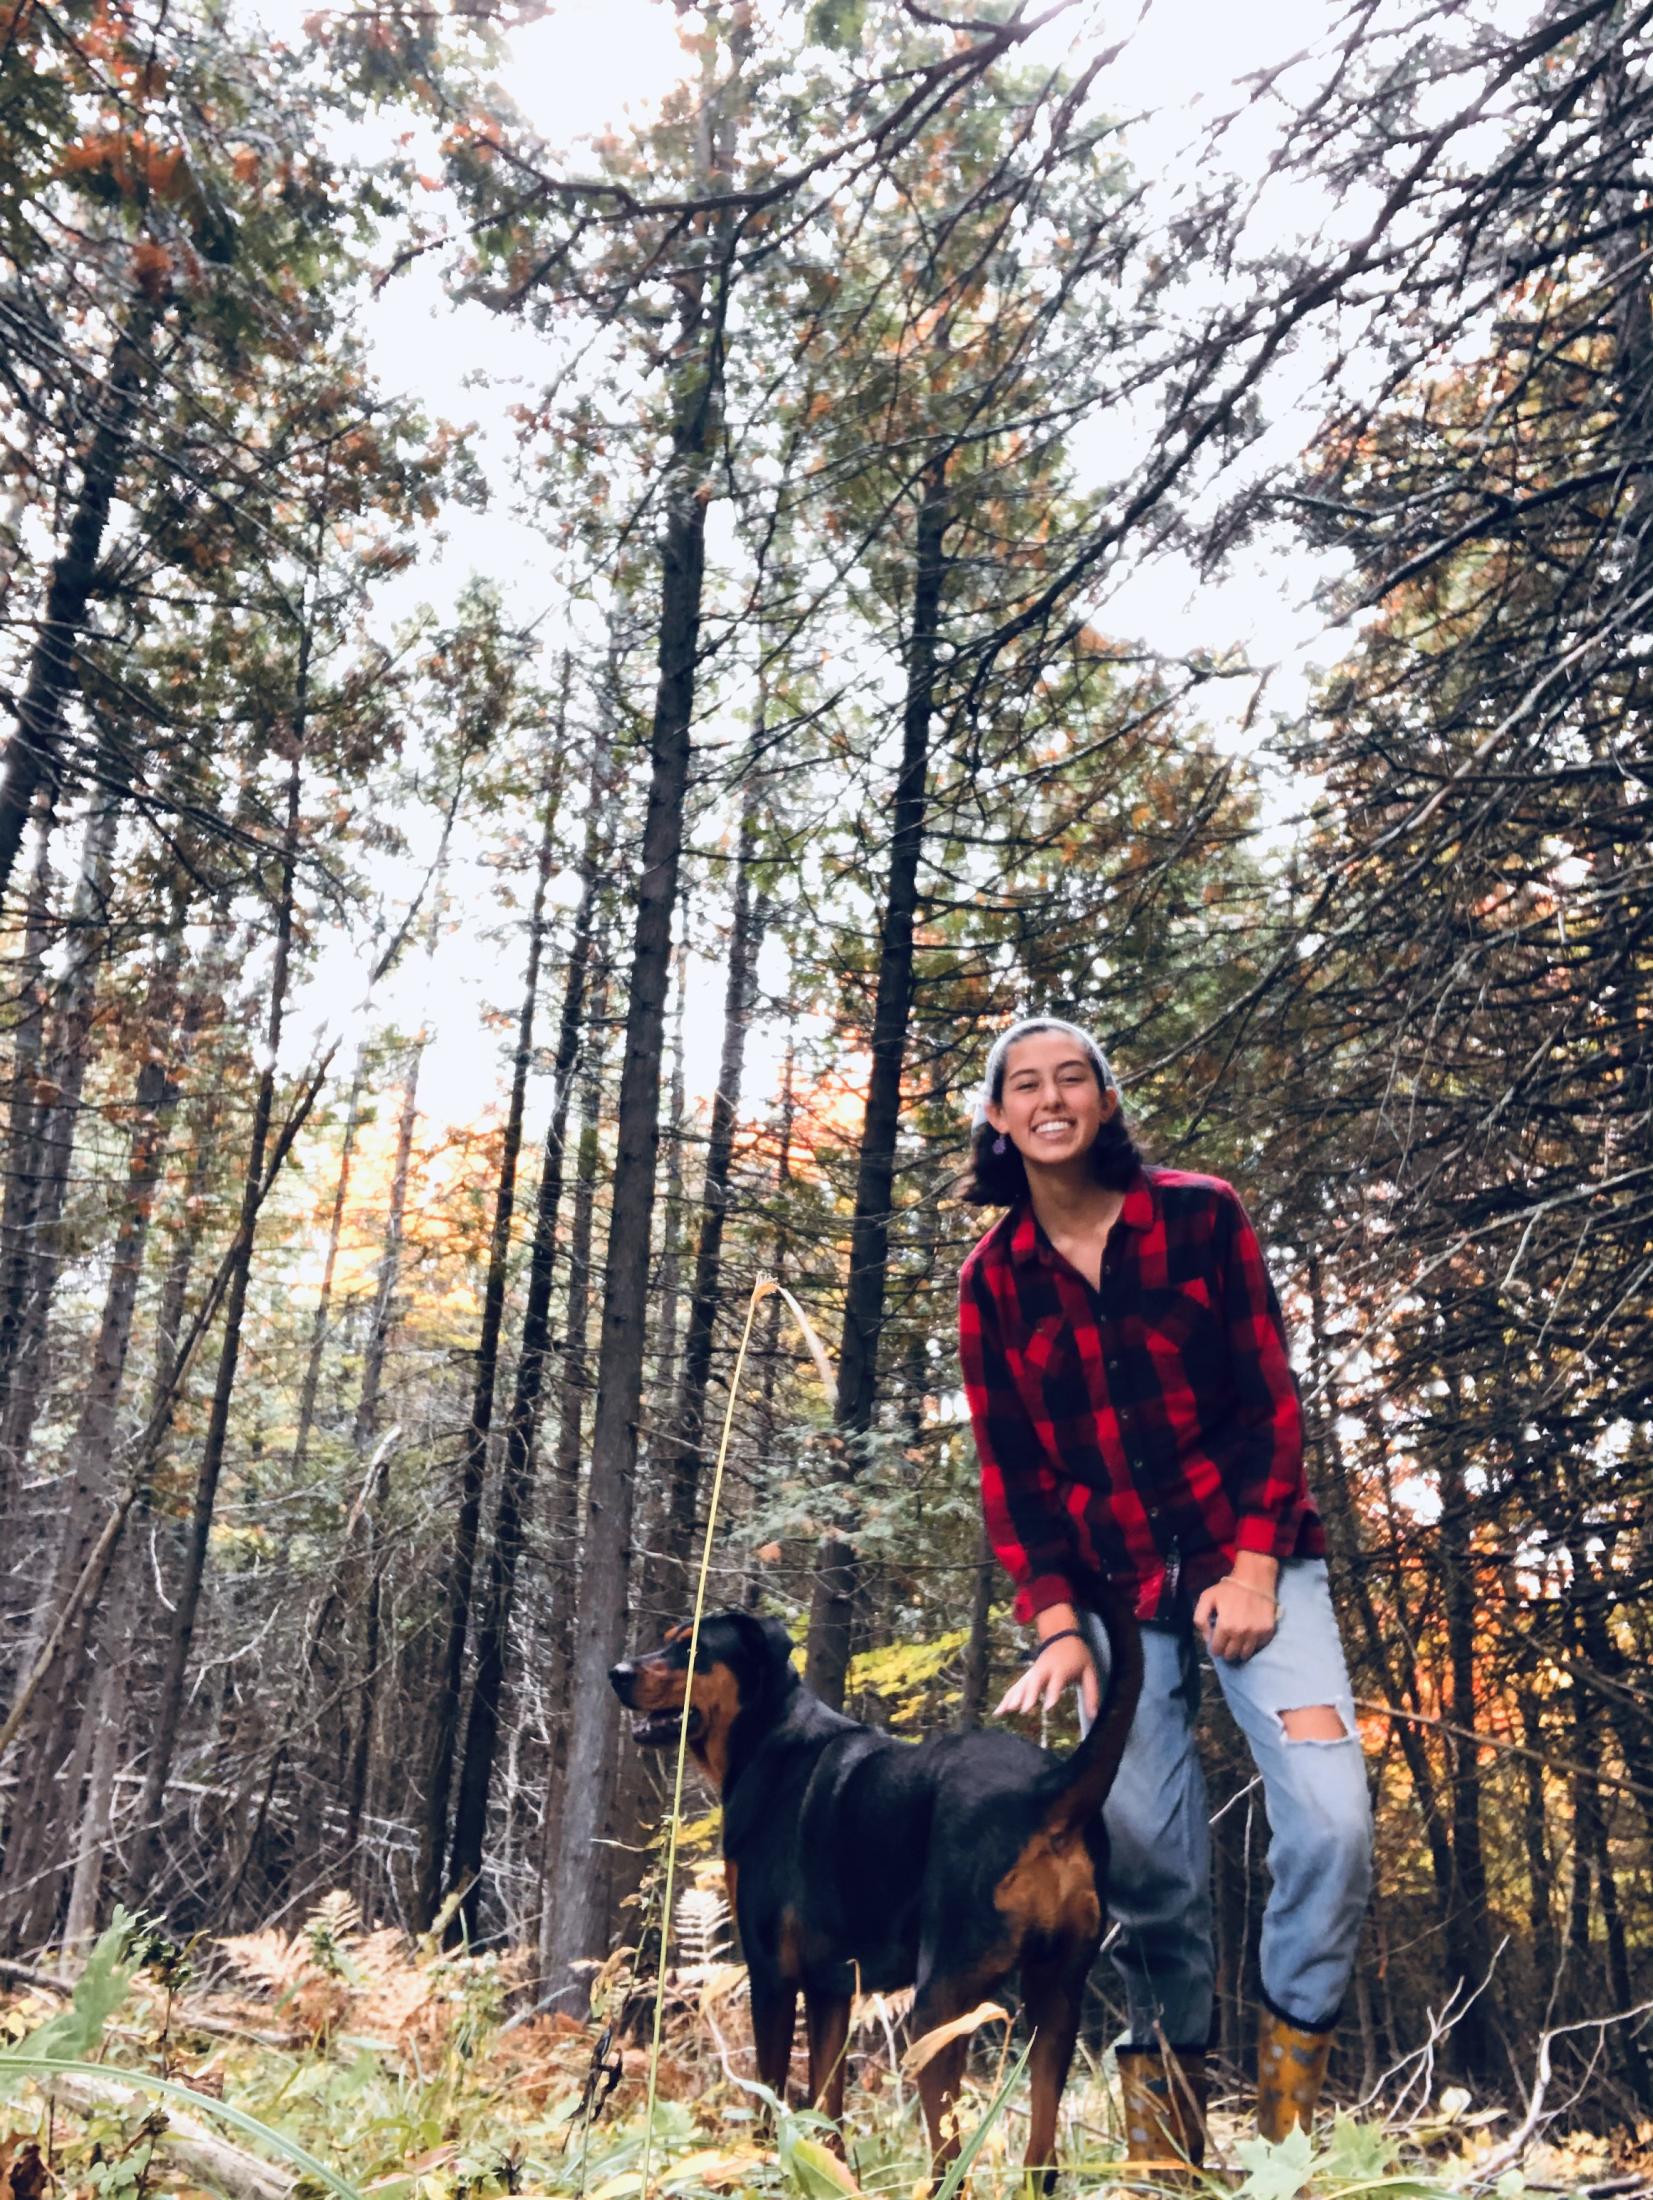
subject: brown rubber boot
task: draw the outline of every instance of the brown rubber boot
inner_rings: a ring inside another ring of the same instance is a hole
[[[1299,2125],[1310,2129],[1324,2082],[1333,2035],[1330,2030],[1317,2032],[1299,2028],[1265,2007],[1262,2013],[1258,2052],[1258,2128],[1262,2137],[1277,2144]]]
[[[1185,2173],[1198,2171],[1204,2163],[1206,2141],[1207,2069],[1204,2051],[1186,2052],[1156,2047],[1118,2049],[1126,2155],[1116,2167],[1126,2175],[1135,2172],[1157,2184],[1197,2183],[1198,2179]]]

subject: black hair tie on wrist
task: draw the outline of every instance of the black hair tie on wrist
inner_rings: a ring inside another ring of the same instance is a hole
[[[1076,1627],[1057,1631],[1042,1639],[1029,1655],[1028,1662],[1036,1662],[1046,1648],[1065,1639],[1077,1639],[1088,1641],[1085,1631]]]

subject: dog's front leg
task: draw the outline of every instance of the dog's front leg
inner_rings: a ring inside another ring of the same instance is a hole
[[[750,1999],[758,2078],[783,2104],[786,2099],[796,2013],[797,1987],[789,1982],[764,1976],[755,1966],[750,1973]]]

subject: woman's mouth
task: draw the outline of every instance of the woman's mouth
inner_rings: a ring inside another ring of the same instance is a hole
[[[1063,1120],[1043,1123],[1035,1127],[1033,1135],[1036,1139],[1053,1142],[1070,1134],[1076,1126],[1070,1121]]]

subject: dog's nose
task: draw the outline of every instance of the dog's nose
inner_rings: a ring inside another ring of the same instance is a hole
[[[622,1701],[629,1702],[631,1689],[635,1676],[635,1666],[629,1661],[623,1661],[610,1668],[609,1678],[611,1685]]]

